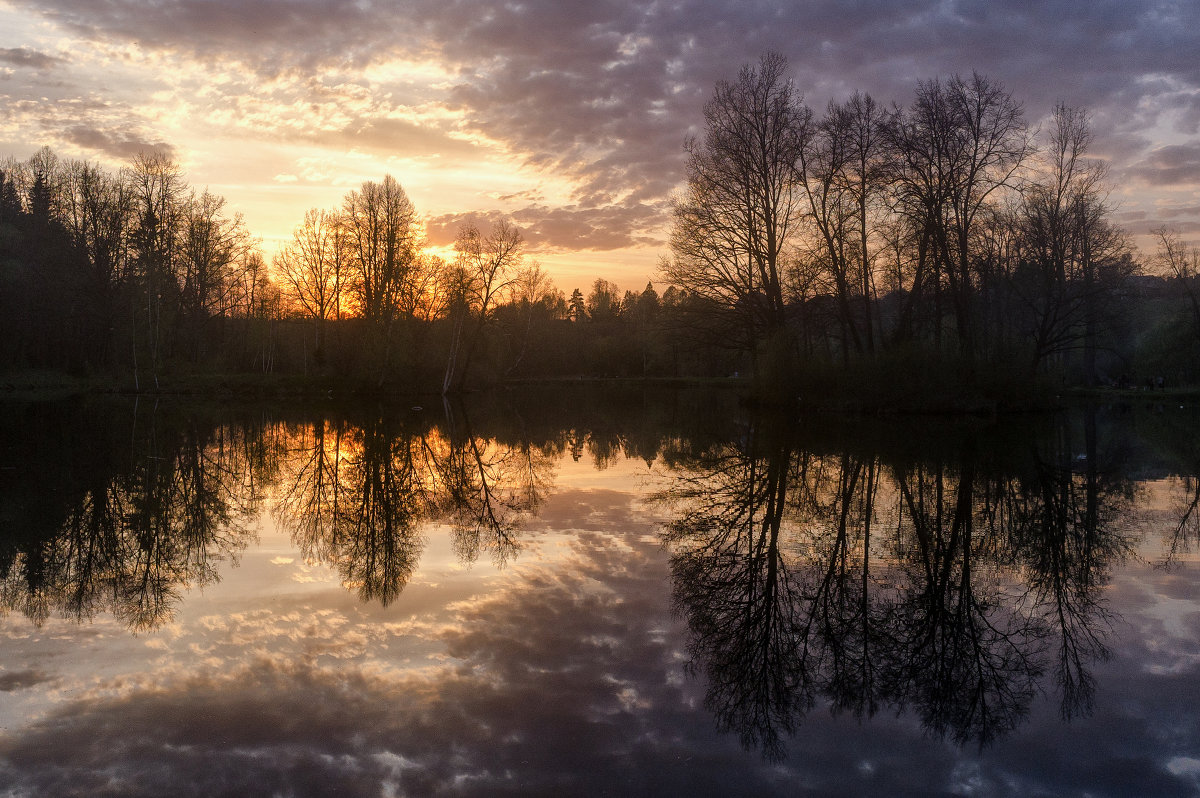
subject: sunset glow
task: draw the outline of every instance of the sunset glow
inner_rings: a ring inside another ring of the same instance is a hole
[[[1056,101],[1091,109],[1097,139],[1093,154],[1108,159],[1119,221],[1137,236],[1162,223],[1193,236],[1200,228],[1200,142],[1200,73],[1195,61],[1200,30],[1197,8],[1183,3],[1040,4],[1010,9],[997,3],[761,4],[752,9],[709,0],[640,4],[419,2],[400,5],[340,0],[163,0],[159,2],[58,0],[0,2],[0,153],[22,159],[47,144],[64,157],[87,158],[114,169],[141,148],[168,148],[194,184],[226,196],[270,254],[311,207],[330,207],[361,181],[394,174],[425,218],[432,245],[448,246],[463,219],[510,214],[555,282],[567,292],[600,276],[634,288],[655,275],[655,262],[666,250],[668,197],[681,181],[682,143],[702,122],[700,110],[714,83],[771,48],[788,56],[797,86],[815,110],[858,89],[903,106],[918,80],[975,70],[999,81],[1022,102],[1032,123],[1045,119]]]

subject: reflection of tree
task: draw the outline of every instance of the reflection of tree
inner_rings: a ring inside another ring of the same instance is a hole
[[[1026,714],[1046,672],[1054,672],[1067,716],[1086,710],[1092,692],[1088,663],[1105,655],[1103,639],[1110,622],[1098,592],[1112,563],[1124,555],[1128,542],[1113,530],[1130,497],[1126,483],[1112,479],[1093,450],[1088,469],[1050,468],[1045,453],[1035,453],[1017,478],[982,468],[977,445],[968,436],[953,457],[902,459],[887,467],[881,457],[847,452],[837,456],[804,451],[786,434],[765,434],[756,424],[739,440],[679,460],[679,478],[662,496],[679,514],[667,527],[676,605],[689,622],[692,667],[702,670],[708,681],[707,703],[721,729],[737,731],[745,744],[778,756],[783,738],[818,700],[861,717],[885,707],[916,712],[931,733],[981,745],[1014,728]]]
[[[550,454],[526,441],[510,445],[476,435],[464,415],[455,436],[377,419],[358,427],[337,419],[292,427],[239,416],[219,424],[196,412],[187,417],[142,404],[141,409],[40,406],[26,418],[15,410],[0,416],[0,611],[17,610],[39,624],[56,614],[82,621],[108,611],[134,629],[151,629],[169,620],[184,590],[217,581],[220,561],[237,556],[252,538],[263,495],[277,494],[276,515],[287,525],[306,558],[336,567],[343,583],[366,600],[394,601],[412,576],[424,546],[424,530],[435,520],[449,523],[460,556],[471,561],[488,549],[501,562],[514,555],[522,524],[539,505],[551,480]]]
[[[685,507],[683,514],[668,527],[667,540],[677,548],[672,560],[676,604],[686,613],[693,633],[689,651],[693,663],[702,666],[711,684],[706,702],[722,730],[737,730],[745,746],[761,745],[768,752],[780,751],[780,732],[792,732],[793,717],[806,711],[812,702],[811,679],[806,678],[808,666],[805,625],[800,611],[803,600],[778,546],[788,484],[789,451],[771,451],[764,457],[747,457],[735,448],[712,452],[702,473],[681,476],[671,496]]]
[[[983,744],[1017,726],[1037,691],[1043,630],[1000,593],[994,571],[999,565],[996,539],[976,527],[976,475],[973,451],[964,451],[956,474],[940,464],[895,475],[901,499],[901,513],[908,512],[896,569],[903,575],[890,624],[901,656],[895,660],[901,687],[898,701],[916,707],[927,727],[940,736],[950,735],[960,744],[974,739]]]
[[[549,481],[549,458],[529,444],[507,446],[475,436],[464,414],[461,434],[444,435],[435,430],[377,420],[357,428],[343,422],[320,421],[301,429],[292,440],[293,454],[283,480],[275,514],[292,532],[306,559],[334,564],[346,586],[356,590],[362,599],[391,604],[409,582],[425,544],[424,531],[430,523],[444,520],[451,525],[455,547],[463,561],[474,561],[483,549],[490,549],[500,563],[510,558],[518,548],[519,526],[540,502]]]
[[[1200,447],[1196,446],[1196,417],[1194,413],[1185,414],[1170,412],[1164,413],[1161,406],[1139,426],[1153,437],[1166,458],[1169,476],[1165,484],[1172,496],[1173,503],[1171,523],[1167,526],[1163,557],[1159,567],[1171,569],[1178,566],[1182,558],[1195,551],[1200,540]]]
[[[491,550],[495,561],[500,565],[515,555],[519,548],[518,535],[520,527],[540,505],[551,482],[551,460],[524,438],[517,445],[502,445],[493,441],[482,440],[473,432],[468,414],[462,410],[460,423],[455,424],[454,412],[450,414],[452,432],[448,443],[433,459],[444,493],[443,507],[453,530],[456,551],[465,562],[475,561],[483,549]]]
[[[380,420],[359,429],[339,422],[318,421],[296,434],[275,513],[288,525],[306,558],[335,565],[345,586],[356,590],[364,600],[379,599],[385,606],[397,597],[407,583],[425,545],[419,525],[432,514],[434,506],[421,438],[386,428]]]
[[[1091,661],[1108,657],[1104,637],[1113,620],[1100,598],[1100,588],[1107,576],[1109,564],[1124,558],[1130,544],[1127,537],[1116,530],[1133,505],[1134,494],[1131,482],[1116,476],[1124,453],[1099,450],[1095,413],[1085,416],[1083,452],[1075,456],[1069,447],[1037,452],[1030,457],[1032,473],[1020,489],[1007,492],[995,506],[994,518],[1003,526],[1012,557],[1024,566],[1025,601],[1045,625],[1058,631],[1053,670],[1061,693],[1062,711],[1066,717],[1090,712],[1094,687],[1087,665]]]
[[[104,419],[69,416],[79,452],[87,452],[92,445],[108,445],[106,424],[121,423],[134,442],[126,465],[81,456],[69,478],[56,485],[27,485],[26,491],[61,491],[62,500],[51,517],[32,516],[0,564],[4,607],[18,610],[40,624],[55,613],[83,621],[107,610],[135,629],[151,629],[170,619],[181,589],[217,580],[215,561],[238,553],[252,536],[249,520],[255,515],[260,496],[255,487],[257,476],[273,465],[257,441],[263,435],[241,426],[206,426],[197,420],[184,425],[154,416],[147,422],[134,414],[132,427],[120,413]],[[38,496],[30,501],[41,504],[54,500]],[[62,451],[51,445],[52,457],[61,457]]]

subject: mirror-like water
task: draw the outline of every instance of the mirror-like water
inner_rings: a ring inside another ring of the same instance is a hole
[[[125,795],[736,794],[1193,795],[1200,791],[1200,568],[1191,548],[1200,541],[1200,414],[1177,406],[1108,407],[997,421],[787,419],[738,407],[734,397],[695,392],[508,395],[425,408],[308,406],[268,410],[160,403],[6,404],[0,423],[0,795]]]

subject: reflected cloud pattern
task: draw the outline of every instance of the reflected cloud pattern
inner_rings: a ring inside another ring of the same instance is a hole
[[[18,795],[511,794],[883,795],[904,793],[1189,795],[1197,793],[1200,691],[1193,654],[1200,640],[1200,580],[1193,572],[1195,461],[1183,435],[1197,426],[1189,415],[1107,410],[982,428],[929,424],[916,448],[895,424],[807,425],[735,410],[718,422],[692,409],[725,401],[631,395],[532,411],[516,397],[449,408],[448,412],[180,411],[168,408],[22,406],[7,414],[0,467],[6,653],[0,669],[0,780]]]

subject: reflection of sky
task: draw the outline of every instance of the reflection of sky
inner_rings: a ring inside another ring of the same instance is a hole
[[[1190,795],[1200,790],[1200,632],[1199,573],[1192,562],[1168,571],[1138,560],[1114,577],[1110,600],[1122,613],[1109,662],[1096,664],[1097,706],[1091,718],[1062,725],[1052,683],[1024,726],[983,752],[927,738],[912,717],[883,715],[866,722],[814,709],[788,744],[790,759],[776,766],[739,747],[736,737],[718,735],[703,704],[704,686],[684,672],[685,629],[671,610],[671,589],[665,554],[654,539],[656,510],[638,501],[645,464],[622,461],[603,473],[577,467],[567,458],[519,558],[499,570],[485,558],[466,568],[455,559],[446,530],[431,528],[419,568],[401,596],[388,608],[360,602],[325,565],[306,564],[283,533],[265,519],[258,547],[245,551],[237,567],[222,567],[221,582],[189,594],[169,626],[135,636],[107,618],[83,627],[54,619],[38,629],[14,614],[0,621],[5,651],[0,672],[0,781],[19,795],[174,794],[417,795],[442,794],[737,794]]]

